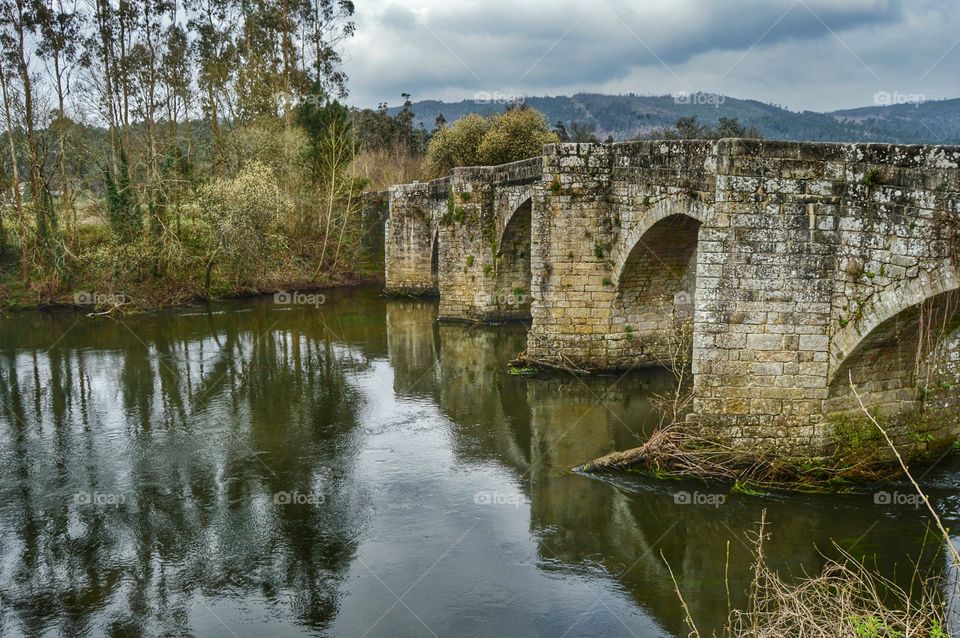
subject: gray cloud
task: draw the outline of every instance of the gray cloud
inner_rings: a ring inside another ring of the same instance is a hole
[[[358,3],[358,35],[346,48],[347,71],[351,76],[352,102],[367,106],[385,100],[395,104],[401,91],[413,92],[415,99],[465,99],[481,91],[533,95],[587,91],[630,92],[660,94],[701,89],[785,104],[794,108],[826,109],[869,104],[877,91],[918,93],[934,98],[956,95],[960,45],[950,50],[960,36],[960,16],[955,2],[943,0],[739,0],[568,0],[518,2],[505,0],[450,2],[438,0],[371,2]]]

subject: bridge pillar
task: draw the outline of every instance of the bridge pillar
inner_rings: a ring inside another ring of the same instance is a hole
[[[385,293],[395,295],[413,295],[434,296],[438,294],[439,257],[438,230],[438,221],[445,210],[451,178],[445,178],[424,183],[419,182],[390,187],[388,215],[385,225]]]
[[[530,252],[533,193],[540,187],[541,161],[537,158],[496,167],[455,168],[445,212],[439,219],[440,252],[439,257],[440,271],[439,278],[440,298],[439,316],[441,320],[498,321],[530,319]]]
[[[693,356],[695,422],[712,435],[743,447],[804,456],[864,441],[883,448],[876,428],[867,420],[849,385],[852,379],[865,406],[884,423],[898,445],[914,450],[955,438],[959,430],[956,410],[945,407],[958,400],[957,347],[957,266],[956,239],[960,226],[959,151],[906,146],[819,144],[725,140],[719,142],[716,213],[702,226],[698,251]]]

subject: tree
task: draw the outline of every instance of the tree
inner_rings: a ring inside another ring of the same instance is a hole
[[[529,108],[514,108],[498,116],[494,116],[489,129],[484,136],[478,150],[480,162],[484,165],[496,165],[541,155],[545,144],[559,142],[558,136],[549,129],[546,119],[540,112]]]
[[[49,74],[53,78],[57,101],[57,119],[54,124],[59,144],[59,174],[61,185],[61,195],[64,210],[71,211],[73,224],[75,233],[77,224],[76,211],[72,197],[67,171],[67,159],[68,149],[67,134],[71,130],[66,113],[66,100],[70,90],[70,77],[79,57],[79,51],[84,23],[84,17],[77,9],[76,1],[66,3],[62,0],[38,0],[35,2],[36,20],[41,37],[38,49],[39,55],[47,62]]]
[[[451,126],[435,131],[428,147],[425,165],[428,176],[434,178],[449,175],[454,167],[476,165],[481,164],[479,147],[491,125],[490,119],[474,114],[470,114],[455,121]]]
[[[571,125],[570,137],[569,141],[580,143],[599,143],[596,133],[597,129],[596,124],[573,121]]]
[[[210,120],[213,165],[217,168],[222,168],[225,161],[222,136],[220,129],[221,107],[226,98],[238,57],[235,41],[234,22],[228,14],[231,0],[192,0],[190,5],[193,15],[188,22],[188,28],[197,35],[192,45],[198,68],[197,81],[202,96],[201,103],[205,116]]]

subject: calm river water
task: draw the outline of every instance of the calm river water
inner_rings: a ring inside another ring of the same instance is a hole
[[[327,293],[322,305],[277,305],[272,297],[119,318],[90,318],[74,312],[20,313],[0,320],[0,635],[35,636],[678,636],[687,632],[664,558],[670,565],[702,631],[721,625],[727,610],[725,574],[729,546],[729,583],[734,606],[743,603],[751,558],[745,539],[767,509],[770,564],[795,573],[816,571],[837,544],[905,580],[913,560],[937,571],[946,563],[940,544],[926,538],[927,520],[902,485],[842,496],[743,496],[706,484],[638,479],[611,481],[576,475],[569,468],[613,449],[636,446],[656,423],[647,398],[670,385],[663,373],[587,378],[525,379],[505,374],[506,363],[525,347],[525,327],[438,324],[433,302],[381,300],[372,288]],[[960,465],[950,457],[925,474],[923,481],[950,527],[960,524]]]

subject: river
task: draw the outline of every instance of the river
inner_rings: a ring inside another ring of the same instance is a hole
[[[649,403],[651,393],[668,391],[671,377],[662,371],[591,377],[522,378],[506,374],[506,363],[525,347],[525,327],[438,324],[433,301],[382,300],[374,289],[360,287],[277,304],[273,297],[230,301],[197,308],[109,318],[69,311],[16,313],[0,324],[0,634],[7,636],[685,636],[687,631],[667,563],[705,636],[727,617],[727,583],[733,606],[744,604],[752,557],[748,535],[767,510],[769,563],[786,573],[816,572],[837,545],[906,583],[914,561],[936,573],[946,564],[942,546],[927,534],[928,520],[904,483],[842,495],[741,495],[704,483],[629,478],[602,480],[570,472],[571,467],[610,451],[639,445],[658,420]],[[920,473],[948,527],[960,523],[960,462],[949,457]]]

